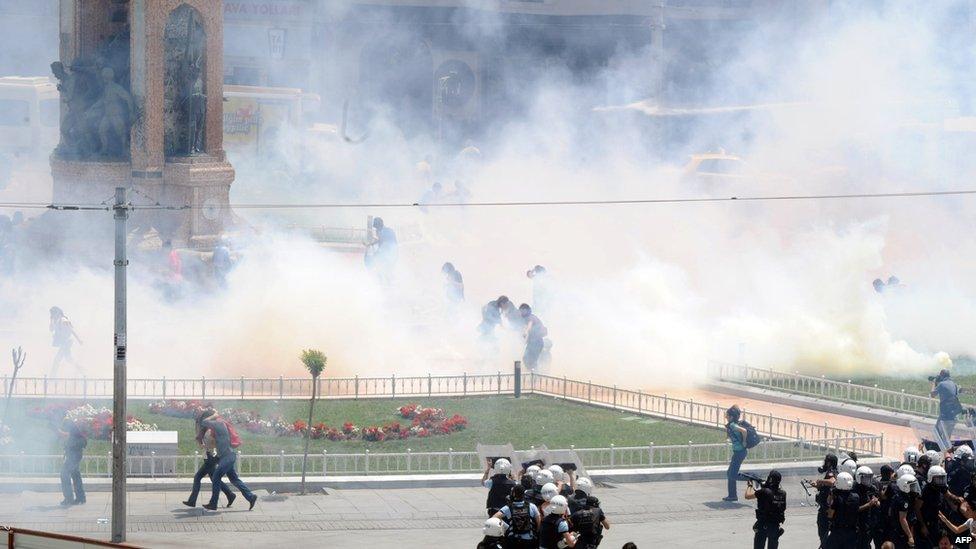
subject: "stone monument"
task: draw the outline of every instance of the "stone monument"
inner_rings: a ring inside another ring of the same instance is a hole
[[[182,210],[137,210],[132,217],[133,225],[144,231],[155,229],[162,239],[193,247],[209,247],[232,219],[227,200],[235,172],[226,159],[222,141],[222,0],[88,0],[62,1],[60,16],[60,60],[50,66],[61,91],[61,139],[51,158],[55,203],[99,204],[113,195],[115,186],[129,186],[132,204],[194,207]]]

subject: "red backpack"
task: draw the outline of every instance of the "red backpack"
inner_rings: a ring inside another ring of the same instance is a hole
[[[237,448],[242,445],[242,441],[239,435],[230,422],[224,421],[224,423],[228,431],[230,439],[230,444],[232,448]]]

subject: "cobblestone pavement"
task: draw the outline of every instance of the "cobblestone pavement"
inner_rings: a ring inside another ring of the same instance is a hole
[[[128,501],[129,542],[155,547],[177,547],[195,544],[224,547],[230,540],[226,534],[239,533],[234,544],[248,542],[260,547],[473,547],[480,538],[480,527],[484,519],[485,489],[461,488],[331,490],[313,495],[272,495],[260,490],[261,499],[253,511],[247,511],[246,502],[239,498],[233,508],[215,512],[186,508],[181,502],[187,494],[170,491],[129,493]],[[634,541],[643,547],[751,547],[753,512],[752,503],[728,504],[720,501],[724,490],[724,480],[640,483],[599,486],[596,492],[613,525],[601,547],[619,548],[625,541]],[[103,539],[109,536],[110,496],[104,492],[91,492],[86,505],[61,509],[57,493],[24,492],[0,497],[0,523],[34,529],[70,533]],[[790,497],[786,535],[782,541],[782,547],[816,547],[813,509],[808,507],[795,477],[787,477],[784,483]]]

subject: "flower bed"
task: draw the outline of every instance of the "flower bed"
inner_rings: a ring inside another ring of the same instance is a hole
[[[400,417],[411,421],[409,425],[393,422],[378,426],[359,427],[351,422],[346,422],[340,427],[331,427],[321,422],[315,423],[309,427],[305,420],[297,419],[289,424],[279,416],[264,419],[254,411],[232,408],[218,410],[221,416],[250,433],[272,436],[304,436],[308,431],[310,438],[336,441],[351,440],[362,440],[372,442],[449,434],[467,428],[467,418],[456,414],[448,419],[442,409],[424,408],[416,404],[410,404],[397,409],[396,414]],[[199,400],[184,401],[174,400],[152,402],[149,407],[152,413],[181,418],[194,418],[199,411],[212,406]]]
[[[89,404],[71,403],[56,403],[41,407],[37,407],[32,411],[34,416],[49,420],[56,427],[60,427],[60,423],[66,419],[71,421],[82,430],[86,437],[101,440],[110,440],[114,423],[112,411],[105,407],[95,408]],[[126,431],[156,431],[158,427],[154,424],[148,424],[130,415],[126,419]]]

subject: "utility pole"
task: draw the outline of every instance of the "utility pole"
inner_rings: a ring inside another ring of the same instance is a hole
[[[114,364],[112,472],[112,543],[125,542],[126,526],[126,409],[127,387],[126,357],[126,267],[128,263],[126,252],[126,223],[129,213],[129,206],[126,202],[126,189],[118,186],[115,194],[114,215],[116,232],[115,237],[115,265]]]

